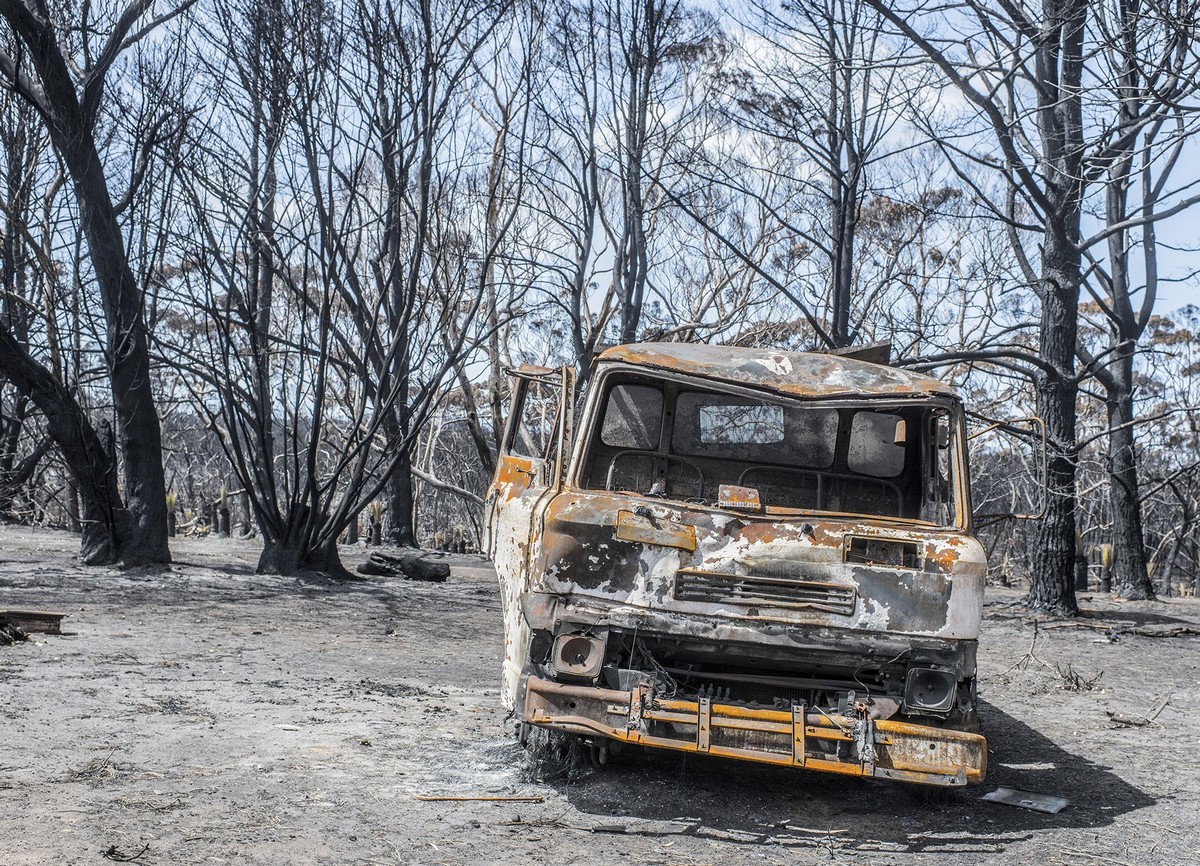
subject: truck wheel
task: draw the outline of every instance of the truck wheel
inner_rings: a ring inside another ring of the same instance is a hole
[[[577,735],[523,723],[518,728],[518,736],[525,753],[522,768],[532,781],[549,782],[575,775],[582,771],[589,763],[588,750]]]
[[[910,783],[900,783],[913,803],[925,809],[950,807],[963,802],[963,789],[959,787],[949,787]]]

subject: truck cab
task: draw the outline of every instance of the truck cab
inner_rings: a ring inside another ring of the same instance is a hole
[[[983,781],[987,752],[976,715],[976,653],[987,561],[972,532],[963,407],[952,388],[934,378],[837,355],[674,343],[615,346],[598,357],[585,401],[577,405],[572,368],[515,370],[511,409],[489,493],[486,543],[500,580],[504,625],[503,701],[522,724],[576,735],[603,749],[613,742],[709,754],[820,771],[953,787]]]

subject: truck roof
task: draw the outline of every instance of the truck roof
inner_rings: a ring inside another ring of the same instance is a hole
[[[952,386],[932,377],[892,367],[824,353],[785,352],[777,350],[703,344],[662,342],[619,345],[605,351],[597,358],[600,363],[622,362],[783,393],[791,396],[824,398],[839,397],[906,397],[955,396]]]

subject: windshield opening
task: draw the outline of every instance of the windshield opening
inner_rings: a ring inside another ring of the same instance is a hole
[[[920,520],[942,525],[954,524],[952,434],[956,429],[949,408],[938,404],[870,405],[851,406],[780,401],[643,378],[609,376],[580,480],[583,487],[635,493],[716,505],[722,484],[754,488],[766,511],[822,511]]]

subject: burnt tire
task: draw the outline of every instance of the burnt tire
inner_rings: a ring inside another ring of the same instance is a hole
[[[522,771],[533,782],[550,782],[579,775],[591,766],[588,747],[578,735],[537,726],[522,722],[518,729],[518,738],[523,749]]]
[[[964,802],[964,789],[960,787],[954,787],[908,783],[900,783],[913,803],[923,809],[934,809],[952,807]]]

